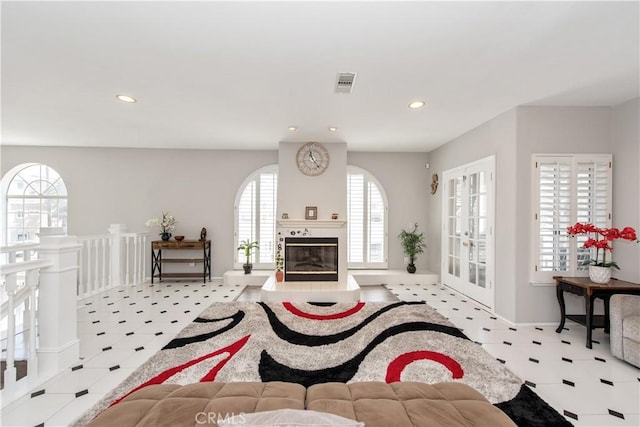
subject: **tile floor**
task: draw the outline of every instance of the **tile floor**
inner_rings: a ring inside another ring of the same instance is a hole
[[[555,326],[539,326],[513,327],[488,313],[468,299],[443,286],[433,285],[388,286],[389,291],[381,286],[369,286],[362,289],[362,301],[425,300],[524,380],[544,399],[576,426],[640,426],[640,370],[611,356],[607,336],[600,330],[594,331],[594,339],[598,341],[592,350],[585,348],[585,327],[568,321],[562,334],[555,334]],[[216,280],[210,283],[167,283],[115,289],[81,301],[78,308],[81,360],[77,365],[37,388],[30,395],[18,400],[2,411],[0,426],[65,426],[78,417],[156,352],[210,303],[221,301],[258,301],[260,288],[226,287]]]
[[[527,383],[540,396],[575,426],[640,426],[640,370],[612,356],[609,349],[609,336],[599,329],[593,331],[593,349],[586,348],[586,327],[568,320],[561,334],[555,332],[557,325],[531,326],[512,326],[494,316],[469,299],[442,285],[433,284],[424,286],[386,286],[399,299],[409,301],[424,300],[458,327],[471,339],[476,342]]]
[[[182,282],[146,284],[138,287],[119,287],[80,301],[78,305],[78,323],[81,359],[78,364],[33,390],[31,394],[20,399],[3,409],[0,418],[0,426],[67,426],[166,344],[185,326],[213,302],[233,301],[242,293],[244,286],[225,287],[220,279],[208,283]]]

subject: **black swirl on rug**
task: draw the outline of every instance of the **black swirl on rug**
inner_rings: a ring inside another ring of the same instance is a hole
[[[565,419],[554,409],[527,386],[523,384],[516,397],[508,401],[494,404],[498,408],[504,412],[520,427],[569,427],[573,425]]]
[[[268,305],[262,302],[258,302],[262,307],[267,315],[269,321],[273,330],[280,339],[295,345],[302,345],[311,347],[332,344],[341,341],[350,337],[362,329],[378,317],[387,312],[401,306],[426,304],[423,302],[398,302],[384,307],[369,316],[358,325],[350,329],[335,334],[327,335],[309,335],[294,331],[285,325],[276,315]],[[468,339],[459,329],[446,325],[423,322],[432,326],[430,330],[444,333],[462,338]]]
[[[317,370],[304,370],[289,367],[278,362],[265,350],[262,351],[258,370],[262,381],[282,381],[298,383],[307,387],[318,383],[337,382],[347,383],[356,373],[361,363],[371,351],[388,338],[405,332],[422,331],[432,331],[445,333],[463,339],[469,340],[460,330],[446,326],[425,322],[409,322],[390,327],[379,334],[359,353],[351,359],[339,365]]]
[[[338,304],[334,302],[308,302],[308,304],[320,307],[327,307],[332,306]]]
[[[199,323],[212,323],[219,322],[231,319],[232,321],[226,326],[215,331],[188,337],[179,338],[175,338],[162,348],[162,350],[166,350],[181,347],[190,344],[207,340],[216,336],[224,333],[232,329],[240,323],[245,316],[245,311],[239,311],[232,315],[218,319],[209,319],[198,317],[192,322]]]

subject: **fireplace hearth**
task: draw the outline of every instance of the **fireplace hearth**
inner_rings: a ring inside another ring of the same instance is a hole
[[[287,237],[285,240],[285,282],[316,281],[338,281],[338,238],[330,237]]]

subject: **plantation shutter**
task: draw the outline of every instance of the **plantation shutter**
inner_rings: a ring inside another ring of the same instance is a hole
[[[255,268],[271,268],[275,265],[277,190],[277,167],[270,166],[260,170],[248,178],[237,202],[236,236],[235,250],[242,240],[258,241],[260,247],[252,251],[251,261]],[[238,269],[245,261],[244,250],[236,251],[235,264]]]
[[[581,248],[586,236],[568,237],[566,229],[577,222],[592,223],[600,227],[607,227],[610,222],[611,155],[568,155],[566,156],[534,156],[535,212],[534,256],[532,278],[533,282],[551,283],[554,275],[561,274],[571,276],[585,275],[591,255],[589,251]]]
[[[361,174],[348,174],[347,180],[348,190],[347,210],[348,222],[348,263],[360,263],[364,262],[364,201],[365,196],[364,185],[364,176]]]
[[[385,211],[384,201],[377,186],[373,182],[368,182],[368,222],[369,226],[368,233],[368,262],[384,262],[384,247],[385,229],[384,225]]]
[[[277,173],[272,172],[270,173],[264,173],[260,175],[260,186],[259,233],[259,239],[260,247],[257,252],[259,255],[259,263],[271,263],[275,261],[275,246],[276,224],[277,186]]]
[[[348,268],[387,268],[386,252],[387,236],[386,227],[387,217],[386,219],[387,208],[385,198],[381,188],[369,174],[358,168],[350,166],[347,175],[347,223],[348,245]]]
[[[238,220],[237,237],[235,246],[237,248],[241,241],[246,240],[253,241],[256,234],[256,207],[257,185],[256,181],[252,179],[246,186],[241,196],[238,206]],[[245,260],[243,251],[238,251],[236,258],[236,262],[240,263],[244,263]]]
[[[558,160],[550,159],[545,161],[539,161],[538,186],[539,203],[538,220],[538,255],[537,259],[538,271],[546,272],[553,271],[569,271],[569,261],[570,243],[565,231],[568,226],[572,225],[571,204],[571,163],[564,159]]]
[[[608,159],[577,162],[576,222],[587,223],[593,224],[601,228],[607,228],[610,224],[610,168]],[[587,271],[590,260],[592,256],[589,249],[580,248],[588,236],[584,235],[576,236],[577,266],[577,270],[582,271]]]

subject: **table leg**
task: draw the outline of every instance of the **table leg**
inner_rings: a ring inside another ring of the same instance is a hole
[[[565,307],[564,294],[562,288],[560,284],[559,283],[556,287],[557,298],[559,303],[560,309],[560,318],[561,316],[560,324],[556,330],[557,333],[559,333],[563,330],[565,323]]]
[[[593,314],[593,306],[594,298],[590,295],[585,294],[584,299],[585,297],[585,311],[587,334],[586,347],[590,349],[592,348],[592,336]]]
[[[155,283],[154,282],[155,264],[155,253],[153,249],[151,251],[151,284]]]

